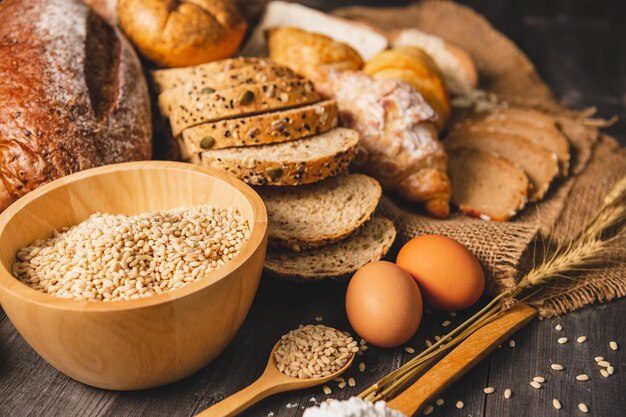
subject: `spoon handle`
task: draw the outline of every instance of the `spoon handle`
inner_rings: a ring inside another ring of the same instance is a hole
[[[235,416],[265,398],[279,391],[280,387],[274,384],[267,378],[262,376],[250,385],[219,402],[200,413],[195,417],[230,417]]]
[[[537,310],[521,302],[503,315],[479,329],[461,343],[437,363],[409,387],[395,398],[388,402],[388,406],[399,411],[410,417],[426,405],[434,400],[439,393],[453,383],[514,333],[535,317]]]

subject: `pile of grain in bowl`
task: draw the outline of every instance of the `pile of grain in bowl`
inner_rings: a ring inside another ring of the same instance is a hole
[[[250,236],[250,227],[238,210],[231,208],[225,209],[207,205],[150,212],[132,216],[96,213],[78,225],[58,231],[49,239],[35,241],[29,246],[19,250],[13,268],[14,275],[23,282],[40,291],[63,298],[107,301],[137,299],[179,288],[204,277],[233,258]]]
[[[307,325],[291,331],[281,337],[280,344],[275,353],[275,359],[279,370],[289,376],[304,379],[326,377],[342,369],[359,349],[356,342],[347,332],[343,333],[333,328],[322,325]]]

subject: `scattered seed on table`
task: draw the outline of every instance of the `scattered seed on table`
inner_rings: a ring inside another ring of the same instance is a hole
[[[491,394],[495,392],[495,388],[491,387],[485,387],[487,388],[483,388],[485,389],[483,390],[485,394]]]
[[[602,369],[601,368],[600,373],[603,377],[608,378],[610,375],[606,369]]]
[[[360,345],[366,345],[367,343],[367,341],[365,339],[361,338],[359,344]]]
[[[504,398],[507,399],[511,398],[512,393],[511,389],[509,389],[507,388],[504,392]]]
[[[365,370],[365,364],[366,363],[363,362],[359,363],[359,370],[360,372],[364,372]]]
[[[584,343],[587,339],[587,337],[585,336],[581,336],[576,339],[578,343]]]
[[[356,382],[354,378],[349,378],[348,380],[348,384],[350,387],[354,387],[356,386]]]
[[[602,360],[600,361],[598,361],[597,364],[599,366],[606,368],[611,365],[610,364],[608,361]]]
[[[434,411],[434,407],[432,405],[429,405],[424,409],[423,413],[424,415],[428,415],[432,413]]]
[[[541,388],[541,384],[535,381],[531,381],[530,383],[531,387],[536,388],[534,389],[539,389]]]
[[[558,364],[551,364],[551,369],[555,370],[556,371],[562,371],[564,369],[562,365]]]
[[[359,347],[360,351],[364,351],[368,350],[368,346],[366,345],[362,345]]]
[[[516,345],[515,341],[511,339],[509,342],[509,347],[514,348]]]
[[[443,327],[448,327],[451,323],[451,321],[449,320],[445,320],[442,324]]]
[[[440,398],[436,400],[435,403],[438,406],[442,406],[445,402],[445,400]]]
[[[561,331],[563,329],[562,325],[558,324],[555,326],[555,328],[557,331]]]
[[[458,314],[454,311],[452,311],[448,312],[449,315],[453,317],[456,317],[457,315]]]
[[[600,356],[598,356],[593,359],[597,362],[603,361],[604,359],[604,357]]]
[[[583,403],[579,403],[578,405],[578,409],[582,412],[584,413],[588,413],[589,410],[586,404]]]
[[[618,349],[618,345],[615,341],[611,341],[609,344],[609,346],[612,350],[617,351]]]
[[[462,409],[464,407],[464,403],[461,401],[457,401],[456,404],[456,408],[458,409]]]
[[[315,319],[315,321],[319,322],[323,321],[323,317],[321,316],[316,316]]]
[[[562,337],[557,340],[557,342],[560,344],[564,344],[568,342],[568,338],[566,337]]]
[[[426,347],[430,347],[434,344],[431,341],[427,339],[425,342]]]
[[[589,376],[586,374],[581,374],[576,376],[576,380],[579,381],[584,382],[589,380]]]
[[[332,393],[332,392],[331,388],[326,385],[325,384],[322,388],[324,393],[327,395],[331,395]]]
[[[559,410],[563,407],[558,399],[553,399],[552,402],[554,408],[558,410]]]
[[[344,381],[343,381],[338,384],[338,388],[343,389],[346,387],[347,383]]]
[[[545,378],[540,376],[535,376],[533,379],[533,381],[540,383],[544,383],[545,382]]]
[[[411,347],[405,347],[404,349],[407,353],[411,354],[415,353],[415,349]]]
[[[606,368],[606,370],[609,375],[613,375],[614,373],[614,367],[610,365]]]
[[[441,340],[441,337],[437,335],[434,336],[435,341],[437,341],[437,342]]]

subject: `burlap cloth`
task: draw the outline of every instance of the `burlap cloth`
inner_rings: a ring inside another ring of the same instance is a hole
[[[595,214],[603,199],[616,181],[626,175],[626,152],[618,146],[614,139],[600,133],[594,120],[589,119],[591,112],[575,113],[559,103],[527,57],[507,38],[490,25],[488,21],[467,7],[450,2],[430,0],[402,8],[381,8],[351,7],[334,11],[339,16],[369,23],[383,30],[414,27],[433,34],[465,49],[472,57],[480,73],[480,87],[496,94],[498,98],[512,104],[540,109],[556,116],[573,149],[572,174],[570,178],[557,184],[546,199],[540,203],[527,206],[524,212],[513,221],[501,223],[483,221],[460,215],[442,221],[423,216],[399,202],[385,197],[379,210],[396,222],[400,244],[420,234],[434,233],[446,235],[459,240],[478,256],[487,274],[489,292],[496,293],[511,287],[522,274],[532,267],[534,256],[529,256],[539,241],[561,242]],[[538,308],[541,317],[549,317],[572,311],[592,302],[602,302],[626,295],[626,267],[623,262],[603,266],[585,274],[576,284],[553,285],[532,302]]]

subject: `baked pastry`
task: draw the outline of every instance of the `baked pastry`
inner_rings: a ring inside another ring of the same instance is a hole
[[[7,0],[0,3],[0,56],[0,173],[0,211],[28,192],[45,183],[71,173],[101,165],[151,158],[152,140],[150,105],[147,88],[140,63],[131,46],[118,31],[87,6],[77,0]]]
[[[377,79],[393,78],[402,80],[414,87],[424,98],[433,109],[437,115],[436,123],[440,132],[444,129],[450,117],[451,111],[447,93],[438,69],[433,60],[422,50],[414,47],[406,46],[383,51],[367,62],[363,72]]]
[[[297,252],[306,249],[323,246],[346,238],[368,221],[373,214],[381,197],[382,191],[378,182],[370,177],[362,174],[338,175],[313,184],[296,187],[262,187],[257,190],[265,203],[268,215],[269,245],[287,248]]]
[[[488,221],[505,221],[516,215],[526,204],[529,185],[527,177],[523,170],[508,160],[496,154],[469,148],[450,149],[448,173],[453,186],[452,201],[465,214]]]
[[[190,1],[168,0],[118,0],[118,17],[120,25],[142,54],[159,65],[170,67],[190,66],[226,58],[234,54],[240,46],[248,26],[233,0],[198,0]]]
[[[272,60],[281,65],[287,66],[303,77],[311,80],[317,85],[320,81],[319,66],[328,65],[339,71],[350,70],[360,70],[363,66],[364,62],[358,53],[348,45],[321,34],[304,31],[300,29],[291,27],[283,27],[268,30],[267,34],[269,54]]]
[[[396,236],[396,231],[392,221],[382,217],[374,217],[366,223],[358,231],[344,240],[322,247],[299,252],[291,252],[280,249],[268,248],[267,255],[264,266],[266,271],[273,276],[301,282],[310,282],[323,279],[336,278],[346,278],[351,276],[360,268],[368,263],[382,259],[388,252],[392,246]]]
[[[376,80],[361,72],[343,72],[327,69],[324,77],[325,81],[320,87],[326,94],[334,93],[339,109],[340,121],[343,126],[354,128],[360,133],[359,151],[354,162],[355,167],[379,180],[384,189],[395,192],[408,201],[421,203],[429,214],[436,217],[446,217],[449,213],[449,203],[451,188],[446,172],[446,153],[437,136],[437,130],[434,124],[435,113],[419,93],[407,83],[394,79]]]

